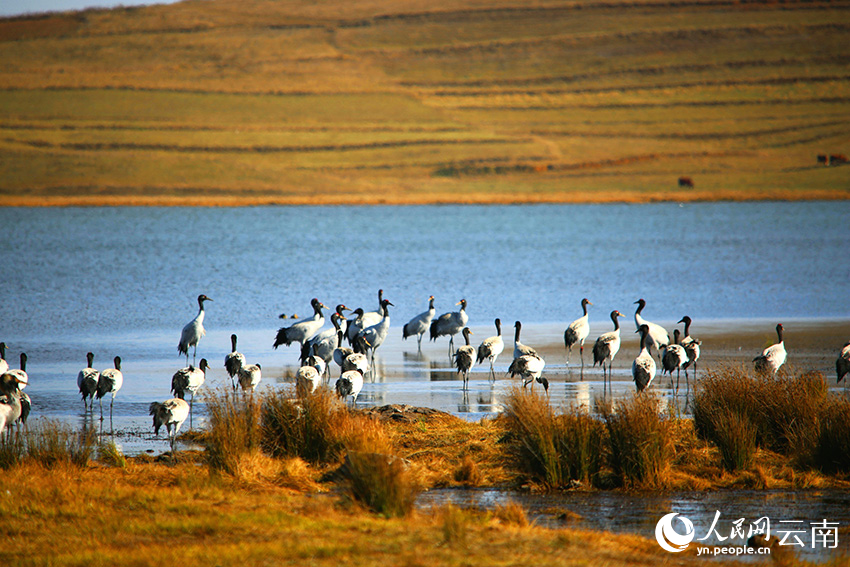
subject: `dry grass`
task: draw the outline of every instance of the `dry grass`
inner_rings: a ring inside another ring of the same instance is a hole
[[[573,410],[556,413],[545,396],[518,387],[510,391],[505,406],[506,424],[511,431],[515,458],[520,468],[535,476],[539,481],[551,487],[568,486],[572,480],[587,483],[597,480],[604,459],[605,441],[605,426],[594,417],[577,410]]]
[[[15,498],[0,498],[0,514],[16,521],[2,524],[4,562],[10,565],[46,564],[55,565],[103,564],[160,565],[164,556],[177,563],[187,565],[306,564],[331,567],[341,564],[359,566],[393,563],[408,565],[468,565],[473,567],[497,564],[559,566],[598,564],[644,566],[656,565],[662,560],[671,565],[687,565],[687,559],[671,558],[650,538],[567,530],[550,530],[538,528],[507,529],[501,521],[494,525],[487,513],[470,510],[458,512],[456,522],[449,522],[439,509],[402,518],[384,518],[339,504],[336,495],[301,494],[270,484],[252,484],[226,475],[199,475],[196,463],[169,463],[130,458],[128,468],[59,466],[48,469],[32,462],[8,471],[0,478],[0,489],[10,491]],[[89,534],[85,547],[79,545],[79,533]]]
[[[315,464],[330,464],[339,462],[347,451],[389,453],[389,445],[383,430],[369,419],[350,411],[331,390],[322,387],[312,394],[302,397],[295,397],[292,391],[271,391],[264,396],[262,402],[261,444],[264,451],[273,456],[298,457]]]
[[[399,458],[387,454],[350,451],[346,457],[344,479],[345,491],[352,500],[385,517],[404,517],[412,512],[419,489],[415,476],[409,469],[409,465]]]
[[[662,416],[659,411],[659,398],[643,393],[626,400],[620,401],[607,408],[603,415],[609,435],[609,461],[612,469],[621,484],[631,487],[662,487],[668,484],[667,475],[673,453],[672,425],[670,420]]]
[[[78,467],[85,467],[97,452],[97,435],[94,429],[77,430],[68,424],[54,420],[43,418],[29,424],[21,436],[16,431],[8,441],[4,436],[0,443],[0,468],[9,469],[28,463],[36,463],[48,468],[68,465]],[[107,445],[101,448],[101,453],[106,453],[105,462],[119,465],[123,456],[116,450],[110,451]]]
[[[844,434],[833,428],[841,420],[825,419],[832,411],[839,415],[844,411],[842,402],[829,395],[825,377],[817,373],[783,373],[775,377],[757,376],[747,368],[735,366],[708,371],[696,387],[694,402],[694,424],[699,435],[717,445],[723,455],[724,464],[728,470],[746,469],[752,465],[754,452],[758,447],[788,456],[798,465],[803,467],[817,465],[821,439],[829,446],[827,439],[838,439]]]
[[[209,415],[209,427],[205,437],[207,461],[213,470],[223,471],[238,477],[244,474],[243,467],[246,463],[245,457],[258,451],[260,440],[260,429],[259,425],[260,409],[258,398],[251,396],[240,396],[226,388],[215,391],[208,391],[204,396]]]

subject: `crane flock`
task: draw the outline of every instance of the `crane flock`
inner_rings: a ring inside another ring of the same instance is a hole
[[[339,397],[354,406],[364,384],[364,377],[375,376],[375,353],[389,335],[391,302],[384,298],[382,288],[378,293],[378,310],[367,312],[360,308],[353,311],[342,304],[337,305],[330,318],[332,327],[324,329],[326,306],[316,298],[312,299],[313,316],[278,329],[273,342],[273,348],[299,343],[301,365],[295,373],[296,392],[303,397],[321,388],[323,376],[330,380],[330,362],[337,363],[340,374],[334,388]],[[670,374],[671,388],[678,394],[680,372],[684,370],[686,383],[690,389],[689,370],[695,379],[702,341],[691,336],[692,319],[686,315],[677,322],[684,325],[684,332],[674,329],[672,342],[666,329],[643,318],[646,301],[639,298],[634,315],[636,333],[640,333],[640,350],[630,366],[637,393],[651,387],[660,364],[661,372]],[[435,318],[435,297],[431,295],[428,310],[412,318],[402,329],[402,340],[416,335],[418,350],[426,331],[433,342],[443,336],[449,336],[449,357],[461,378],[463,391],[467,390],[470,372],[475,364],[489,363],[489,379],[496,380],[495,361],[505,349],[500,318],[495,319],[496,334],[485,339],[476,347],[471,345],[467,299],[458,300],[459,310],[445,313]],[[186,356],[186,366],[177,370],[172,377],[171,388],[175,398],[150,403],[155,436],[164,425],[173,451],[177,433],[187,418],[191,421],[194,397],[204,383],[209,364],[205,357],[195,366],[198,344],[204,336],[205,302],[213,300],[202,294],[197,297],[198,313],[181,331],[178,353]],[[26,353],[20,353],[20,369],[10,369],[6,359],[7,344],[0,341],[0,433],[11,434],[12,425],[24,426],[32,403],[24,390],[29,382]],[[95,398],[100,401],[103,422],[103,398],[110,395],[110,420],[115,398],[123,384],[120,356],[113,357],[114,368],[99,371],[94,368],[94,353],[87,352],[85,366],[77,373],[77,386],[86,412],[92,412]],[[522,323],[516,320],[513,353],[506,375],[520,378],[524,387],[540,383],[548,393],[549,382],[543,373],[547,363],[536,350],[520,341]],[[253,393],[262,379],[260,363],[249,364],[245,356],[237,351],[237,335],[231,334],[231,350],[223,360],[234,394],[240,387],[245,395]],[[620,311],[610,311],[613,330],[601,334],[593,343],[593,366],[602,366],[603,390],[610,386],[613,362],[621,347]],[[584,375],[583,347],[590,334],[588,306],[594,305],[586,297],[581,302],[582,315],[567,326],[563,334],[568,368],[573,345],[579,347],[583,381]],[[775,376],[787,359],[781,323],[776,325],[778,341],[752,360],[757,373]],[[842,347],[836,362],[836,373],[839,384],[850,372],[850,341]],[[454,351],[454,336],[462,332],[465,344]],[[193,349],[192,365],[188,361],[189,347]],[[186,393],[192,394],[189,404],[183,400]],[[351,311],[354,316],[347,320],[344,311]],[[677,376],[674,387],[671,379],[675,369]]]

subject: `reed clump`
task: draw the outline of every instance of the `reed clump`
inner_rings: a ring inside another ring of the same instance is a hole
[[[850,472],[850,402],[846,398],[834,396],[823,409],[819,423],[817,441],[811,454],[812,464],[824,472],[829,473]]]
[[[390,452],[390,444],[382,428],[368,418],[354,414],[327,388],[319,388],[316,392],[297,398],[287,391],[276,391],[266,394],[262,402],[261,417],[261,446],[266,453],[279,457],[299,457],[310,463],[325,464],[338,462],[349,451]]]
[[[127,459],[121,450],[113,440],[108,441],[100,444],[98,451],[98,457],[100,462],[110,466],[125,469],[127,468]]]
[[[348,453],[344,467],[345,489],[351,500],[358,502],[376,513],[388,517],[404,517],[412,512],[416,498],[420,490],[408,463],[402,459],[388,454],[353,451]]]
[[[209,426],[206,438],[206,458],[211,469],[225,472],[240,477],[246,457],[260,447],[260,395],[240,396],[227,388],[216,391],[208,392],[205,397],[209,418]]]
[[[525,510],[520,504],[512,500],[496,505],[493,511],[493,517],[503,525],[524,528],[528,527],[530,523]]]
[[[548,486],[555,487],[568,486],[571,481],[592,482],[598,477],[603,461],[605,438],[604,425],[593,417],[574,409],[557,414],[545,396],[515,387],[509,394],[505,407],[505,414],[511,439],[514,458],[520,467]]]
[[[97,447],[97,435],[95,430],[91,428],[85,428],[78,430],[67,424],[58,421],[43,418],[28,427],[22,437],[17,437],[11,442],[16,445],[4,450],[6,463],[13,465],[25,462],[32,462],[48,468],[64,465],[70,465],[78,467],[85,467],[95,454]]]
[[[620,401],[603,408],[603,416],[608,433],[609,453],[609,463],[616,479],[623,485],[630,486],[653,487],[663,486],[666,480],[665,476],[673,450],[673,442],[671,438],[672,426],[670,421],[662,416],[659,411],[660,401],[656,396],[644,392],[625,400]]]
[[[438,515],[442,536],[442,543],[445,545],[460,548],[465,548],[467,544],[469,525],[472,520],[468,511],[449,503],[438,510]]]
[[[798,465],[809,466],[817,463],[825,417],[833,406],[824,375],[818,373],[791,374],[774,377],[756,375],[744,367],[738,366],[709,370],[695,389],[693,412],[695,429],[700,437],[714,443],[721,452],[724,467],[731,472],[751,467],[757,447],[792,457]],[[834,436],[823,436],[825,443],[842,435],[833,430]]]

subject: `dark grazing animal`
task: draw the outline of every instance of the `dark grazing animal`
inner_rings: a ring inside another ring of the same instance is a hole
[[[692,178],[684,176],[680,177],[679,176],[678,183],[679,187],[688,187],[693,188],[694,184]]]

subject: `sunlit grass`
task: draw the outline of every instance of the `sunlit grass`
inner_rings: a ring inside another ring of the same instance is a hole
[[[632,2],[575,9],[573,5],[531,2],[507,8],[498,2],[355,4],[334,1],[316,4],[221,0],[0,21],[0,205],[268,204],[484,203],[750,199],[850,198],[841,168],[816,168],[816,153],[845,152],[849,93],[844,60],[846,37],[841,6],[794,7],[766,4],[636,6]],[[679,175],[691,175],[696,187],[682,192],[674,184]],[[446,179],[440,172],[454,167],[467,173]]]

